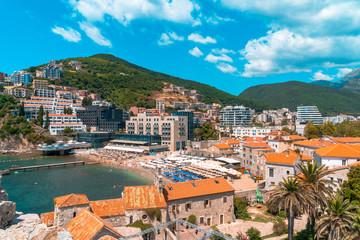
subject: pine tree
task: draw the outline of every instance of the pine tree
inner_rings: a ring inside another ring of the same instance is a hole
[[[67,112],[67,110],[65,106],[64,106],[63,110],[63,114],[66,114]]]
[[[19,112],[19,116],[25,116],[24,103],[23,101],[21,105],[20,104]]]
[[[43,122],[43,118],[44,112],[43,107],[41,104],[38,114],[37,119],[38,121],[40,126],[43,126],[44,120]]]
[[[48,129],[50,125],[50,123],[49,114],[47,110],[46,113],[46,117],[45,124],[45,128]]]

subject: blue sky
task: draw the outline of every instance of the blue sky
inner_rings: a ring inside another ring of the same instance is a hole
[[[42,64],[54,59],[88,56],[98,53],[109,53],[138,65],[175,76],[208,84],[236,95],[248,87],[260,84],[296,80],[308,82],[319,79],[336,81],[353,69],[360,65],[360,2],[351,0],[330,0],[324,1],[302,0],[141,0],[32,0],[0,1],[2,12],[0,16],[1,37],[0,42],[0,72],[10,73],[13,71]]]

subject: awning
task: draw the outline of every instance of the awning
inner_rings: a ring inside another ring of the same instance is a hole
[[[118,146],[105,146],[104,149],[114,150],[118,150],[130,152],[137,152],[141,153],[145,151],[144,149],[136,148],[126,147],[120,146],[122,147]]]
[[[240,164],[240,161],[232,158],[219,157],[221,158],[215,158],[215,160],[223,162],[230,164]]]

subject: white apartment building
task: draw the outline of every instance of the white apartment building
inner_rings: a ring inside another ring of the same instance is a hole
[[[80,119],[78,119],[76,115],[58,114],[48,114],[51,125],[53,123],[81,123]],[[46,115],[43,116],[44,122],[46,121]]]
[[[223,126],[230,126],[230,125],[234,127],[250,125],[252,116],[255,112],[254,110],[247,107],[241,106],[228,106],[221,109],[220,114],[220,125]]]
[[[333,124],[337,124],[342,122],[346,120],[351,121],[356,121],[356,118],[354,116],[344,115],[337,115],[339,116],[329,117],[324,117],[324,122],[332,122]]]
[[[159,114],[165,113],[165,100],[163,99],[156,99],[156,109],[158,110]]]
[[[66,128],[70,128],[71,129],[75,132],[85,132],[85,125],[84,125],[81,123],[52,123],[54,124],[50,124],[49,129],[51,135],[57,135],[62,133]]]
[[[56,91],[54,90],[40,89],[36,89],[35,92],[36,96],[50,98],[55,98],[56,94]]]
[[[126,131],[128,134],[151,135],[160,135],[162,138],[162,145],[168,145],[171,151],[176,151],[184,148],[188,139],[188,121],[187,116],[155,116],[152,114],[143,112],[145,113],[139,113],[138,116],[132,117],[126,123]]]
[[[279,129],[275,127],[252,127],[248,126],[250,127],[237,127],[233,128],[233,131],[232,136],[235,137],[239,138],[246,137],[264,137],[269,133],[272,131],[277,130]],[[231,131],[229,130],[231,129],[227,128],[227,132]],[[222,130],[222,129],[223,128],[219,129]]]
[[[298,106],[297,109],[297,118],[299,122],[306,122],[311,121],[315,124],[313,125],[318,125],[323,124],[323,119],[322,115],[319,111],[317,107],[318,106]]]

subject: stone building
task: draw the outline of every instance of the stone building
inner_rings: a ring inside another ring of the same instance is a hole
[[[205,225],[209,226],[221,224],[234,221],[233,220],[234,205],[233,207],[234,188],[223,178],[217,178],[213,179],[208,179],[184,182],[180,183],[166,184],[164,188],[164,195],[168,205],[168,212],[169,220],[181,219],[188,220],[189,216],[193,215],[197,218],[195,224],[200,225]]]
[[[85,208],[85,209],[90,210],[90,202],[85,194],[70,194],[64,196],[58,197],[54,199],[54,225],[61,227],[65,227],[81,210]]]
[[[95,214],[100,217],[113,227],[118,227],[123,226],[128,224],[128,220],[127,220],[125,215],[124,200],[123,198],[118,198],[116,199],[101,200],[95,201],[91,201],[90,204],[91,211]]]
[[[270,147],[276,150],[276,152],[282,152],[286,150],[291,149],[292,145],[292,141],[293,142],[290,137],[290,134],[284,131],[271,131],[271,132],[267,134],[267,136],[262,140],[265,141],[266,141]]]
[[[295,176],[299,173],[299,171],[296,166],[296,165],[301,163],[299,155],[291,154],[287,151],[282,153],[264,153],[265,158],[266,172],[265,181],[266,179],[265,188],[268,190],[272,189],[276,186],[281,182],[282,182],[283,178],[287,179],[288,177]]]
[[[302,140],[304,141],[300,141],[294,142],[293,150],[299,149],[300,153],[308,156],[313,157],[314,155],[315,150],[333,145],[334,143],[328,141],[316,140]]]
[[[227,144],[223,143],[218,143],[220,144],[215,144],[208,149],[208,151],[212,154],[223,156],[228,156],[232,154],[233,154],[233,147]]]

